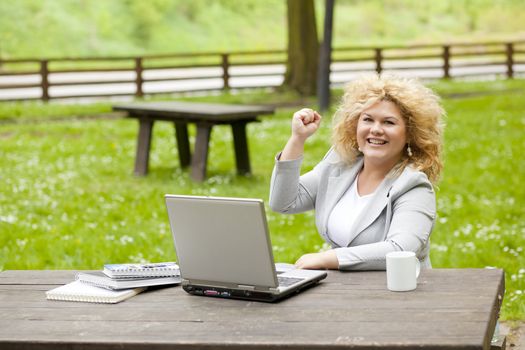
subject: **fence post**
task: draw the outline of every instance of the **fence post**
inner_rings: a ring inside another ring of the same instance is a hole
[[[222,59],[223,81],[223,89],[226,90],[230,89],[229,80],[230,76],[229,73],[229,55],[227,54],[221,54]]]
[[[42,90],[42,97],[41,95],[42,100],[46,102],[49,101],[49,82],[48,77],[49,73],[48,66],[48,61],[46,60],[41,60],[40,63],[41,86]]]
[[[143,73],[142,57],[139,57],[135,58],[135,66],[136,80],[135,78],[136,89],[135,96],[138,97],[142,97],[143,95],[143,82],[142,71]]]
[[[443,78],[448,79],[450,78],[450,46],[446,45],[444,45],[443,48]]]
[[[375,56],[376,72],[379,74],[381,74],[382,70],[382,48],[375,48]]]
[[[513,70],[514,59],[513,58],[514,50],[513,43],[507,43],[506,46],[506,52],[507,60],[506,58],[507,70],[507,78],[512,80],[514,71]]]

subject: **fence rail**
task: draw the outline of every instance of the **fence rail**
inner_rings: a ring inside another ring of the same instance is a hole
[[[49,99],[129,95],[139,97],[151,94],[236,89],[256,87],[275,87],[282,83],[285,71],[286,53],[283,49],[260,51],[192,53],[140,56],[136,57],[71,57],[40,59],[0,59],[0,100],[17,100],[40,99],[47,102]],[[369,46],[342,47],[333,49],[330,75],[331,85],[338,85],[366,72],[384,72],[389,71],[431,79],[477,76],[497,76],[509,78],[525,75],[525,41],[508,42],[465,43],[375,47]]]

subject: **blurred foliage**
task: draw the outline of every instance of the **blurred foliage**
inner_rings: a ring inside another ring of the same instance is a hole
[[[151,0],[147,1],[139,0],[19,0],[0,2],[0,58],[79,56],[133,55],[138,54],[269,49],[283,49],[286,45],[286,0]],[[430,41],[459,41],[525,38],[525,3],[521,0],[451,0],[431,1],[406,0],[337,0],[335,10],[334,33],[334,46],[373,44],[393,44],[426,43]],[[322,30],[324,1],[316,0],[318,30]]]

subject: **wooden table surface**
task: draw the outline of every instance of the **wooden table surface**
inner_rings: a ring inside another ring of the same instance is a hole
[[[292,297],[274,304],[193,296],[187,294],[178,286],[147,291],[118,304],[97,304],[46,300],[45,291],[74,280],[75,271],[5,271],[0,273],[0,349],[202,349],[222,348],[255,349],[288,348],[299,349],[343,348],[354,349],[490,349],[490,343],[504,292],[504,272],[496,269],[434,269],[422,271],[416,291],[407,292],[391,292],[387,290],[385,272],[329,272],[328,278],[318,285]]]
[[[268,114],[273,114],[276,107],[257,105],[245,105],[221,104],[194,102],[168,101],[157,101],[155,102],[145,102],[123,103],[117,104],[113,106],[113,110],[131,112],[134,116],[143,115],[149,117],[155,117],[159,120],[165,120],[170,121],[174,118],[186,119],[187,121],[192,122],[202,120],[207,122],[214,121],[221,123],[226,123],[245,119],[250,119],[259,115]]]

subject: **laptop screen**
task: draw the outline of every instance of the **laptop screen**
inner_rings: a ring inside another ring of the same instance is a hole
[[[218,284],[227,283],[269,287],[275,287],[277,283],[275,273],[274,262],[265,214],[263,201],[256,199],[248,199],[167,195],[165,197],[169,219],[182,278],[192,281],[208,282]]]

